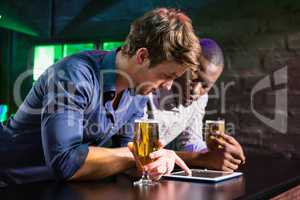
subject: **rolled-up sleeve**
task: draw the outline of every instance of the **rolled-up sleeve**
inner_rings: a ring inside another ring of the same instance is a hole
[[[41,129],[43,149],[46,163],[58,180],[65,180],[71,177],[83,164],[88,154],[88,145],[83,143],[83,125],[84,111],[88,105],[90,100],[92,83],[91,83],[89,70],[85,67],[76,64],[71,62],[60,68],[48,73],[46,93],[43,100],[43,107]]]

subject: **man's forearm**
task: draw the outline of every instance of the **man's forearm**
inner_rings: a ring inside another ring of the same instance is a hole
[[[127,147],[121,148],[111,148],[93,147],[89,147],[89,152],[86,159],[84,163],[81,167],[69,180],[92,180],[104,178],[124,171],[131,167],[135,166],[135,162],[133,157],[131,153]]]
[[[218,151],[210,151],[202,153],[198,152],[177,152],[177,153],[186,163],[189,167],[200,167],[225,171],[232,171],[237,170],[239,166],[242,162],[242,160],[234,158],[229,152],[225,152],[220,150]]]
[[[181,151],[177,151],[176,154],[190,167],[209,167],[210,163],[210,159],[208,157],[207,153],[191,152]]]

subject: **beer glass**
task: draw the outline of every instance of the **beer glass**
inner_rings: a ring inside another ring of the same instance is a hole
[[[150,153],[155,151],[158,150],[159,146],[159,131],[158,122],[154,120],[151,120],[147,119],[145,120],[136,120],[134,126],[134,139],[133,143],[134,151],[136,158],[141,166],[147,165],[153,161],[149,156]],[[143,174],[140,180],[135,182],[134,181],[134,185],[152,185],[156,183],[151,180],[150,180],[148,175],[146,171],[143,170]]]
[[[205,141],[207,145],[207,146],[211,151],[211,149],[213,146],[213,140],[214,138],[218,138],[222,140],[223,140],[223,137],[219,134],[223,133],[224,135],[225,131],[225,120],[206,120],[205,123]],[[221,144],[220,146],[219,144],[218,148],[222,148]]]

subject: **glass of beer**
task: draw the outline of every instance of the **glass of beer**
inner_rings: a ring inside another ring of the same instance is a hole
[[[225,120],[206,120],[205,123],[205,141],[207,145],[208,149],[212,150],[212,148],[215,148],[214,145],[213,139],[216,138],[223,140],[223,137],[219,134],[224,134],[225,132]],[[220,145],[218,145],[217,148],[224,148]]]
[[[153,161],[149,156],[151,152],[157,151],[159,147],[159,129],[158,122],[154,120],[144,119],[146,120],[136,120],[134,126],[134,139],[133,144],[135,156],[141,167],[150,163]],[[140,180],[135,182],[134,181],[134,185],[152,185],[157,183],[153,182],[149,177],[146,171],[143,170],[143,174]]]

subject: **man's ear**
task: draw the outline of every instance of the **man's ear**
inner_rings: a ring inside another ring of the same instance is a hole
[[[148,48],[139,48],[136,52],[136,60],[137,64],[144,65],[144,66],[148,66],[150,63],[149,57],[149,53],[147,49]]]

